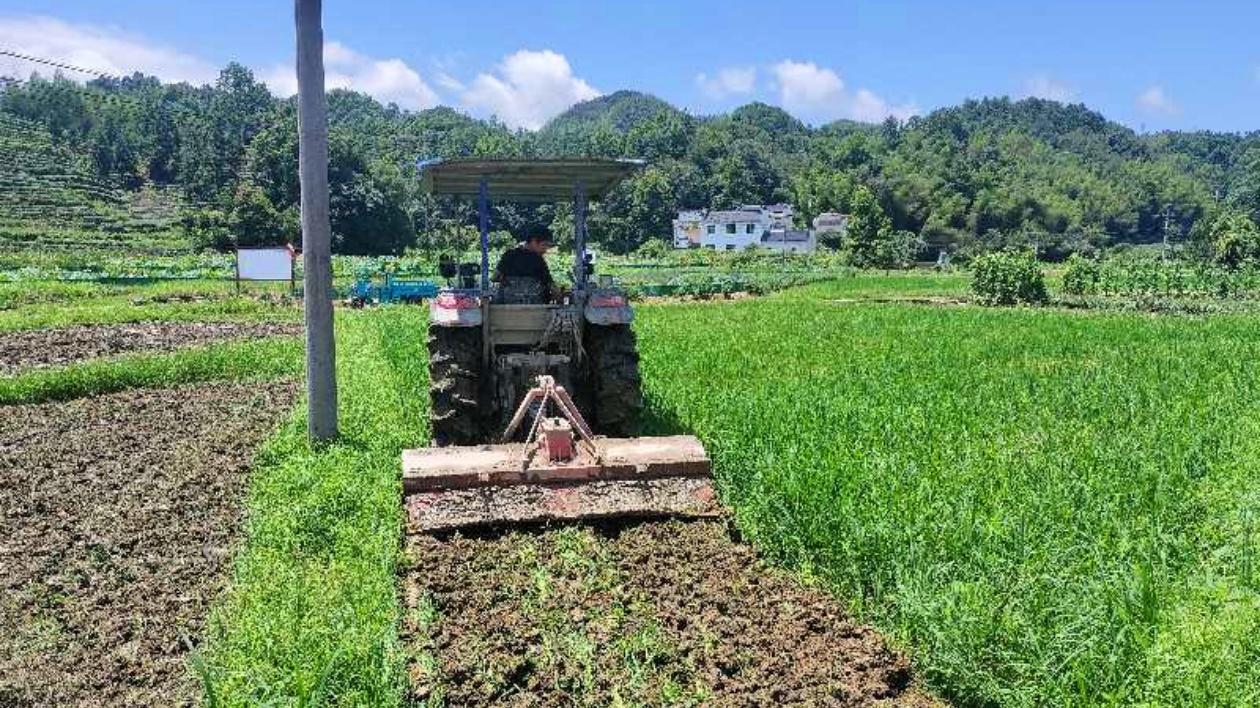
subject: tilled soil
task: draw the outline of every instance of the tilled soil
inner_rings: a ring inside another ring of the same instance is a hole
[[[300,325],[285,323],[205,322],[143,322],[130,324],[84,325],[61,328],[0,333],[0,374],[10,374],[26,368],[62,365],[84,360],[138,351],[166,351],[219,341],[300,334]]]
[[[215,383],[164,390],[131,391],[65,403],[0,407],[0,706],[104,705],[177,705],[194,701],[198,688],[185,667],[188,645],[196,643],[209,605],[223,587],[232,543],[239,526],[252,450],[277,423],[297,395],[295,382],[261,384]]]
[[[475,537],[415,535],[408,538],[408,567],[401,582],[406,611],[403,630],[413,704],[544,706],[577,705],[834,706],[935,706],[935,701],[914,687],[909,661],[889,648],[875,630],[849,621],[835,599],[761,563],[750,548],[733,540],[724,521],[671,521],[611,527],[573,527]]]

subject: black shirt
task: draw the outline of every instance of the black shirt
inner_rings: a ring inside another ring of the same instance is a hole
[[[540,282],[545,293],[552,288],[554,282],[544,257],[522,245],[505,251],[499,262],[494,274],[494,280],[501,283],[504,277],[515,277],[534,278]]]

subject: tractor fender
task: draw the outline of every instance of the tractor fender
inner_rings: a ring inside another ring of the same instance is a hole
[[[475,327],[482,325],[482,314],[480,298],[474,295],[452,291],[443,291],[430,301],[430,321],[433,325],[455,327]]]
[[[602,326],[628,324],[633,322],[633,312],[624,293],[614,291],[595,291],[588,299],[584,308],[584,319],[591,324]]]

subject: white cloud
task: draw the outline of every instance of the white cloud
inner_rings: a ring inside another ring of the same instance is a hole
[[[141,36],[127,33],[117,28],[71,23],[47,16],[20,16],[16,17],[0,17],[0,47],[19,53],[47,59],[112,75],[125,76],[137,71],[172,82],[186,81],[195,84],[211,83],[218,75],[218,68],[207,62]],[[53,67],[0,56],[0,74],[24,78],[35,72],[47,76],[57,71]],[[63,71],[68,78],[90,79],[90,75],[69,71]]]
[[[480,73],[461,95],[461,102],[470,109],[495,116],[509,127],[516,128],[538,129],[549,119],[576,103],[599,96],[600,92],[581,79],[574,76],[568,60],[562,55],[549,50],[538,51],[522,50],[506,57],[493,73]]]
[[[463,83],[449,74],[443,71],[439,71],[435,80],[439,86],[449,91],[458,93],[464,91],[465,87]]]
[[[890,116],[902,119],[918,114],[921,110],[914,104],[892,105],[869,89],[862,88],[853,93],[846,90],[846,85],[837,72],[814,63],[785,60],[771,66],[782,106],[808,120],[822,121],[846,118],[869,122],[879,122]]]
[[[726,67],[719,70],[716,76],[711,77],[702,72],[696,76],[695,80],[705,95],[715,99],[719,99],[731,95],[749,94],[754,91],[756,80],[756,69],[752,67]]]
[[[1137,106],[1139,111],[1149,115],[1172,116],[1181,113],[1181,107],[1171,99],[1162,86],[1154,85],[1142,92],[1137,99]]]
[[[1037,75],[1026,80],[1024,84],[1024,95],[1026,96],[1066,103],[1073,101],[1077,94],[1075,87],[1068,83],[1046,75]]]
[[[837,102],[843,97],[845,85],[837,73],[830,69],[822,68],[811,62],[797,62],[786,60],[773,65],[772,69],[777,78],[781,98],[785,105],[804,107]]]
[[[416,71],[399,58],[379,59],[360,54],[342,43],[331,41],[324,45],[325,84],[328,89],[349,89],[368,94],[385,103],[394,103],[406,109],[420,109],[432,107],[439,103],[439,96]],[[294,66],[277,65],[261,73],[261,78],[276,95],[289,96],[298,91]]]

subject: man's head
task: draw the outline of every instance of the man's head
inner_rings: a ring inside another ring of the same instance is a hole
[[[544,255],[551,246],[551,234],[545,230],[531,230],[522,241],[522,245],[526,248],[540,255]]]

